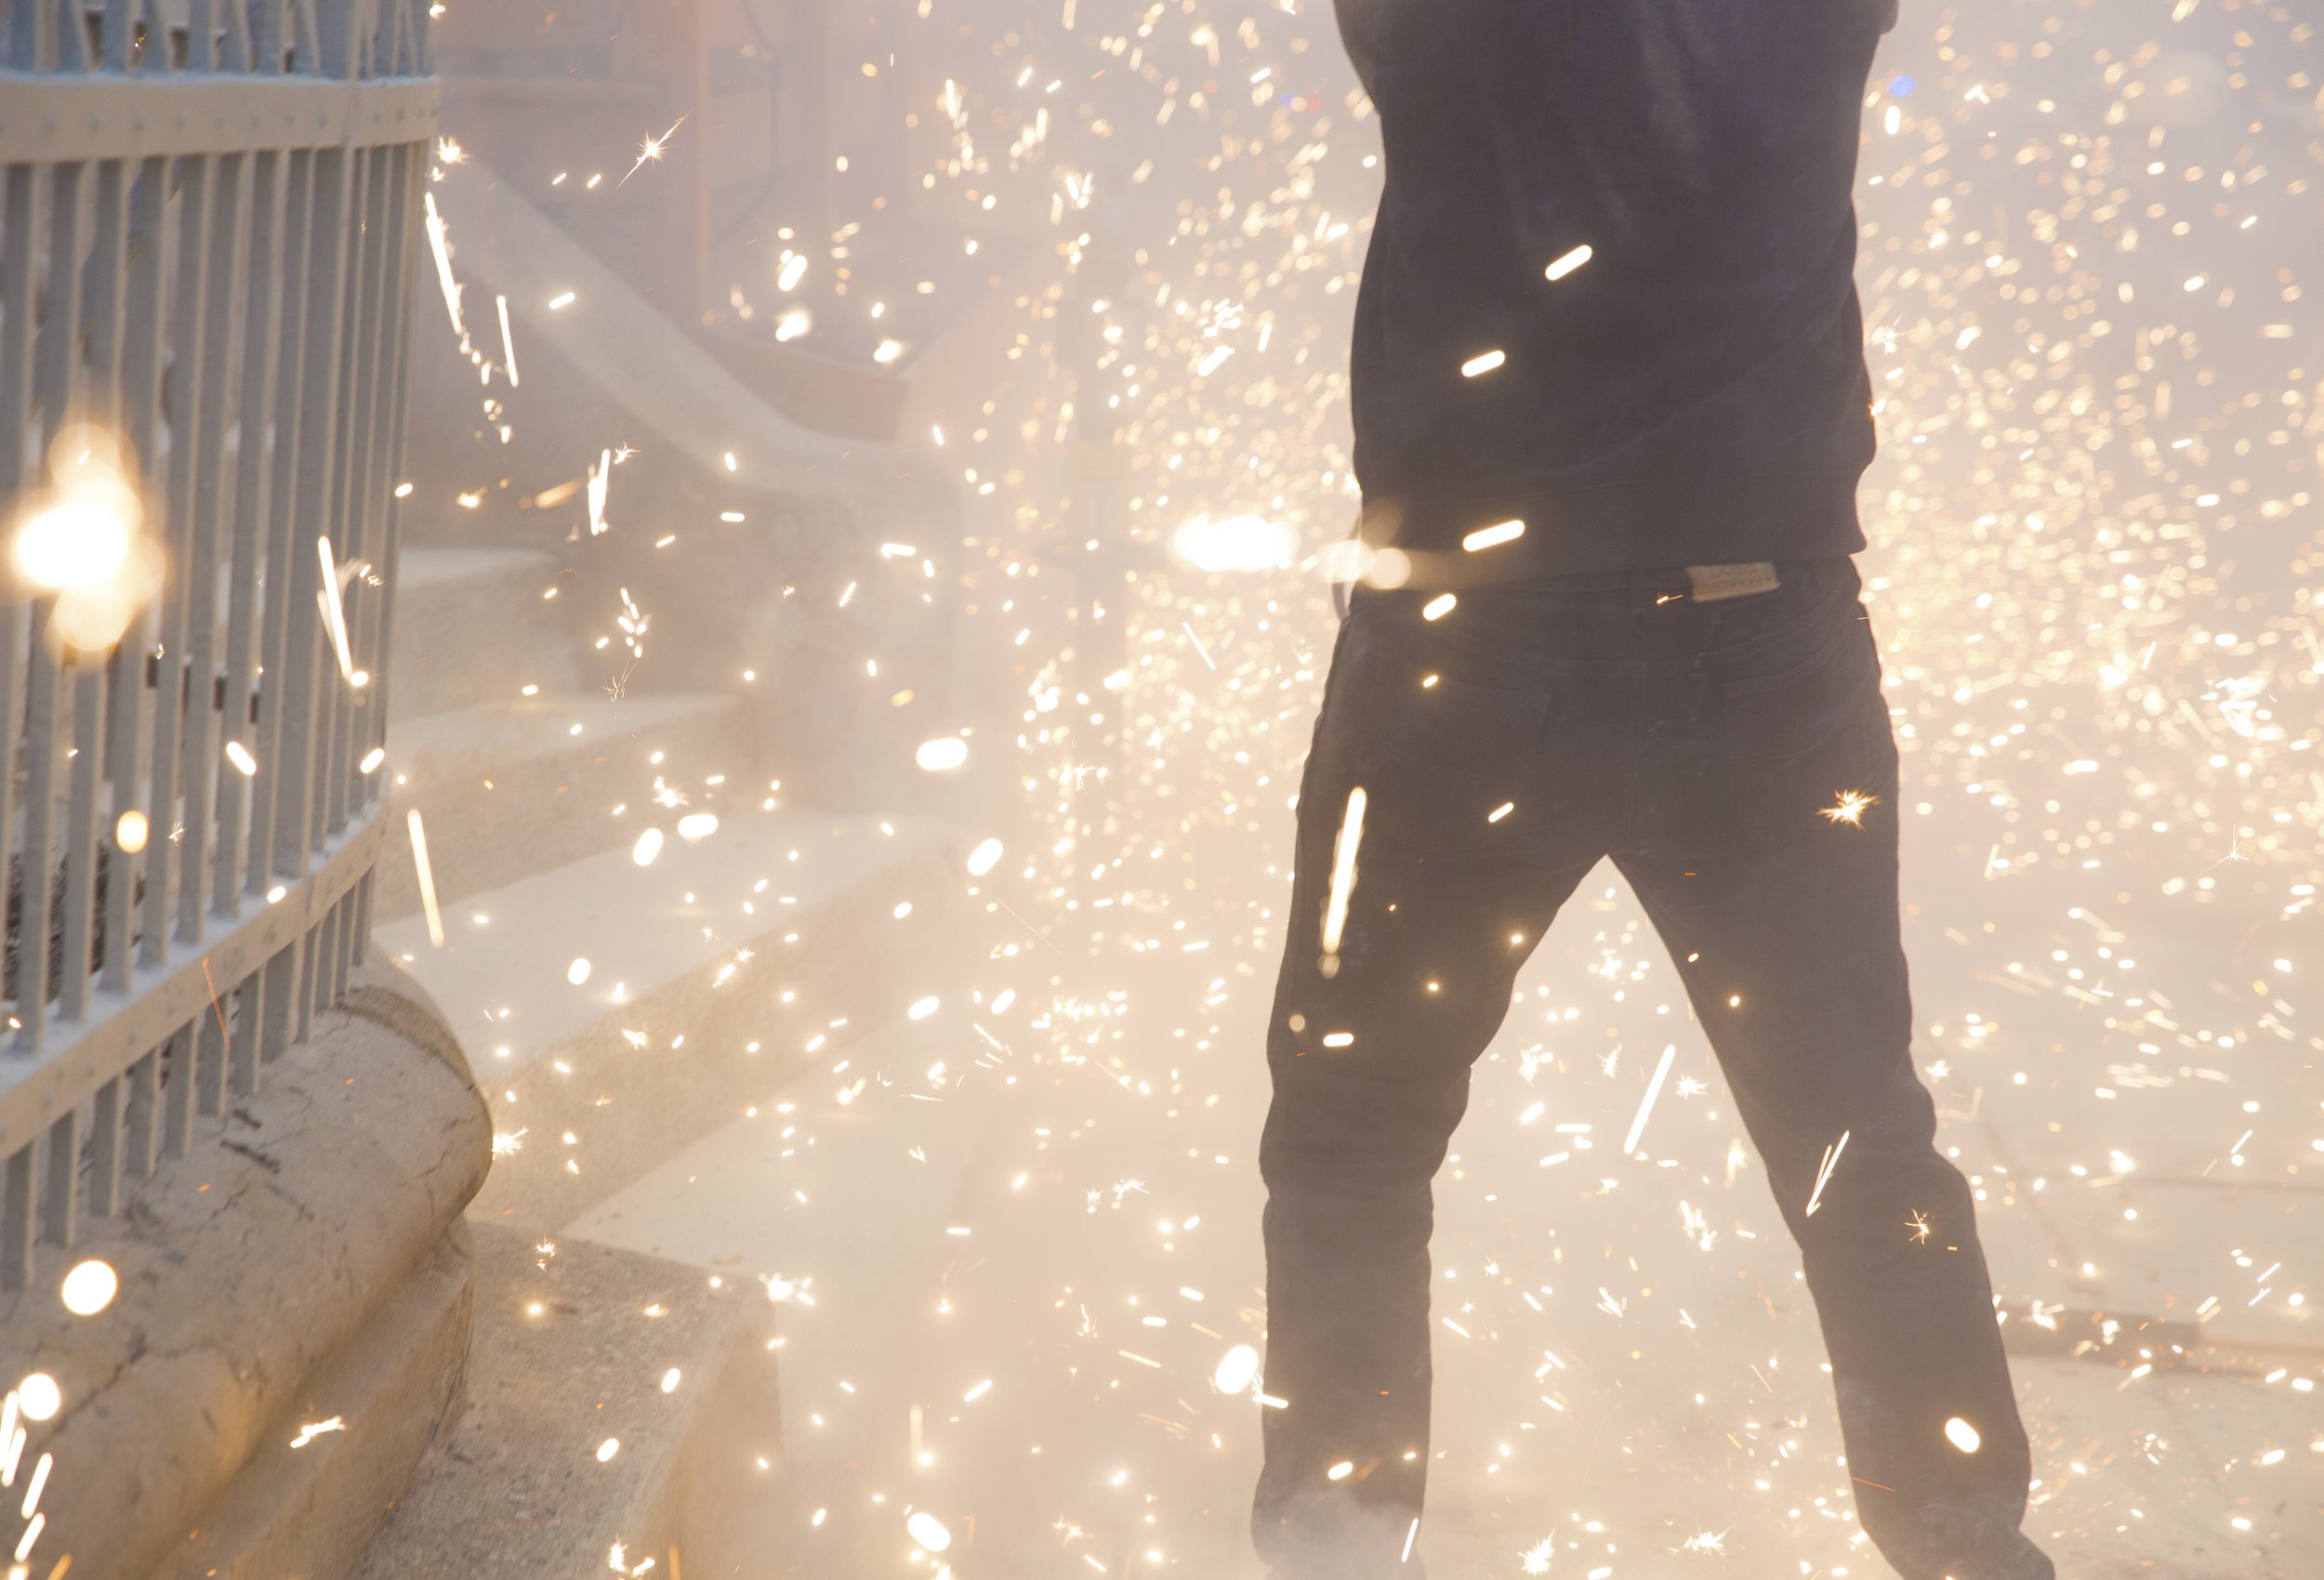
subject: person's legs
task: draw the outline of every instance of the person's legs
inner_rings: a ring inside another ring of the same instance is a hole
[[[2022,1534],[2030,1459],[2004,1359],[1968,1186],[1934,1148],[1934,1107],[1910,1062],[1910,1010],[1897,899],[1897,765],[1873,639],[1847,561],[1788,568],[1787,583],[1744,617],[1761,625],[1750,637],[1694,645],[1684,624],[1711,611],[1685,611],[1668,626],[1669,656],[1650,668],[1645,708],[1652,718],[1636,823],[1614,852],[1674,958],[1725,1073],[1802,1258],[1832,1364],[1839,1412],[1863,1527],[1906,1580],[2050,1580],[2053,1568]]]
[[[1470,1067],[1502,1023],[1515,973],[1567,895],[1602,853],[1629,766],[1634,666],[1617,662],[1575,670],[1555,650],[1619,630],[1611,599],[1549,630],[1511,599],[1463,601],[1465,620],[1438,626],[1418,618],[1419,596],[1360,594],[1343,627],[1301,790],[1293,889],[1267,1048],[1274,1092],[1261,1141],[1268,1313],[1262,1472],[1254,1496],[1252,1540],[1275,1580],[1351,1580],[1422,1574],[1416,1537],[1429,1454],[1431,1182],[1466,1104]],[[1335,952],[1324,950],[1338,849],[1357,787],[1365,807]]]

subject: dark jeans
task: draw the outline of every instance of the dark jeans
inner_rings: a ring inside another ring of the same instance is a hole
[[[1289,928],[1267,1040],[1274,1092],[1261,1143],[1268,1310],[1264,1467],[1254,1501],[1253,1540],[1277,1580],[1353,1580],[1420,1573],[1414,1533],[1429,1457],[1431,1182],[1466,1104],[1470,1070],[1503,1021],[1516,972],[1587,872],[1611,855],[1670,949],[1800,1248],[1827,1344],[1861,1524],[1906,1580],[2050,1580],[2053,1567],[2020,1533],[2030,1471],[1966,1182],[1934,1148],[1934,1105],[1915,1073],[1897,895],[1898,762],[1854,562],[1836,559],[1782,565],[1776,590],[1696,604],[1684,572],[1573,577],[1470,591],[1434,622],[1422,591],[1359,588],[1342,625],[1301,785]],[[1342,821],[1359,785],[1367,803],[1336,955],[1322,949]],[[1823,1158],[1845,1132],[1848,1141],[1810,1216]],[[1956,1416],[1975,1430],[1974,1453],[1948,1438]]]

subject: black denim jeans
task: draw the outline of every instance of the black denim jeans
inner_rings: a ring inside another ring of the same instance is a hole
[[[1354,1580],[1420,1573],[1415,1536],[1429,1456],[1432,1181],[1466,1105],[1470,1071],[1504,1019],[1516,973],[1575,888],[1603,856],[1616,861],[1672,955],[1800,1249],[1826,1341],[1861,1523],[1905,1580],[2051,1580],[2053,1566],[2021,1534],[2030,1470],[1966,1181],[1934,1149],[1934,1105],[1915,1073],[1897,898],[1898,768],[1875,644],[1852,560],[1782,564],[1775,590],[1697,604],[1683,571],[1574,577],[1471,590],[1433,621],[1426,591],[1359,588],[1341,626],[1301,789],[1288,934],[1267,1038],[1274,1093],[1261,1143],[1268,1307],[1263,1468],[1255,1496],[1253,1541],[1276,1580]],[[1334,950],[1324,948],[1353,791],[1365,801]],[[1847,1139],[1811,1216],[1823,1161]]]

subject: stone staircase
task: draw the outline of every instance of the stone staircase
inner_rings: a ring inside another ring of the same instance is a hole
[[[408,840],[397,838],[376,883],[374,944],[416,976],[445,1011],[493,1110],[496,1163],[468,1215],[477,1271],[466,1398],[355,1573],[371,1580],[424,1580],[486,1572],[574,1576],[657,1558],[664,1573],[747,1573],[782,1439],[771,1305],[755,1278],[718,1276],[593,1235],[583,1222],[605,1203],[778,1090],[815,1056],[894,1022],[951,968],[935,942],[955,924],[966,836],[936,817],[792,807],[767,769],[781,754],[748,691],[627,690],[600,684],[554,598],[562,556],[548,547],[434,543],[407,548],[400,566],[388,751],[398,806],[421,812],[445,942],[431,943]],[[680,821],[707,813],[716,831],[689,839]]]

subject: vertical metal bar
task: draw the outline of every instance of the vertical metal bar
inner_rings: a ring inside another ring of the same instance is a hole
[[[355,632],[356,660],[369,678],[362,698],[363,725],[350,740],[346,770],[349,805],[359,809],[372,803],[376,787],[362,771],[361,762],[373,748],[384,745],[387,697],[386,605],[396,581],[394,555],[395,477],[400,467],[405,402],[404,386],[408,326],[404,309],[413,285],[409,264],[413,208],[411,174],[417,145],[403,145],[389,151],[387,177],[382,183],[381,289],[382,354],[379,364],[382,386],[374,426],[380,437],[372,447],[364,475],[363,556],[378,569],[379,590],[363,598]]]
[[[352,960],[359,967],[369,957],[372,930],[372,912],[376,866],[366,869],[358,882],[355,918],[355,940]]]
[[[29,1141],[7,1156],[4,1201],[0,1201],[0,1289],[20,1289],[29,1282],[32,1261],[34,1223],[33,1213],[35,1141]]]
[[[257,749],[251,715],[258,681],[258,631],[263,594],[260,582],[268,498],[267,438],[274,407],[275,339],[284,294],[278,240],[283,225],[284,157],[276,151],[256,154],[250,244],[246,264],[249,298],[245,309],[233,525],[227,659],[226,712],[220,722],[227,740],[240,740],[248,751]],[[228,915],[239,915],[252,811],[252,780],[239,770],[220,773],[215,901]]]
[[[47,1128],[46,1178],[41,1193],[42,1238],[52,1244],[70,1247],[75,1237],[78,1194],[78,1170],[81,1126],[77,1106],[59,1115]]]
[[[116,1076],[102,1083],[94,1097],[91,1109],[90,1165],[86,1207],[93,1217],[111,1217],[117,1211],[122,1174],[123,1101],[127,1082],[126,1076]]]
[[[269,1063],[281,1057],[294,1042],[295,999],[301,958],[298,940],[295,940],[272,955],[263,968],[263,991],[261,999],[260,1061]]]
[[[60,1009],[65,1019],[80,1020],[86,1012],[92,936],[99,787],[103,750],[103,678],[89,653],[75,657],[73,754],[68,774],[70,799],[62,853],[63,896],[60,969]],[[79,371],[88,387],[75,399],[59,404],[52,394],[48,417],[51,433],[71,418],[86,418],[117,432],[123,415],[120,385],[127,277],[129,185],[127,165],[116,159],[98,163],[94,194],[95,235],[84,278],[88,332],[86,364]],[[107,64],[125,70],[128,60],[126,5],[118,5],[105,16]],[[75,353],[67,340],[68,360]]]
[[[35,296],[33,286],[35,240],[41,210],[40,168],[18,164],[5,169],[5,235],[0,237],[0,497],[21,497],[35,476],[26,443],[31,414]],[[30,610],[22,599],[11,597],[0,601],[0,895],[5,893],[11,849],[21,848],[13,837],[20,718],[24,691]],[[29,6],[18,5],[13,20],[22,25]],[[32,863],[21,864],[26,882],[31,878]]]
[[[208,701],[191,696],[195,682],[185,664],[189,526],[201,464],[196,441],[202,387],[197,377],[205,349],[203,309],[209,257],[211,158],[181,159],[177,270],[170,326],[173,354],[165,383],[172,442],[166,491],[165,580],[152,611],[158,647],[149,806],[155,841],[166,841],[178,832],[182,766],[182,742],[186,708]],[[148,862],[141,956],[147,966],[162,966],[170,955],[174,862],[165,858]]]
[[[213,329],[203,372],[198,442],[204,454],[215,458],[202,472],[191,501],[185,646],[193,684],[185,729],[184,837],[181,843],[178,926],[180,937],[198,938],[204,929],[216,832],[212,819],[220,773],[240,773],[222,760],[218,708],[212,705],[218,683],[218,624],[226,495],[223,457],[233,358],[243,340],[240,329],[248,155],[230,153],[216,161],[212,184],[213,217],[205,318]],[[230,693],[219,706],[237,706]]]
[[[99,161],[94,192],[95,237],[85,278],[88,342],[86,375],[92,386],[80,403],[80,415],[116,429],[121,418],[119,390],[128,242],[128,169],[124,160]],[[52,415],[52,429],[62,418]]]
[[[262,990],[258,973],[255,973],[231,994],[233,1004],[227,1054],[229,1092],[235,1098],[246,1098],[257,1090],[259,1063],[257,1047],[260,1026],[259,1007]]]
[[[104,984],[111,992],[126,993],[131,978],[137,884],[149,857],[122,847],[121,818],[131,810],[147,813],[146,849],[151,849],[160,811],[147,805],[149,719],[146,671],[154,650],[155,614],[151,605],[140,610],[113,652],[111,668],[106,771],[112,784],[113,825],[104,916]],[[124,349],[123,419],[131,450],[143,471],[153,466],[159,430],[162,349],[165,323],[163,293],[168,234],[167,158],[143,160],[131,194],[131,260],[128,291],[129,323]]]
[[[27,689],[25,808],[18,955],[16,1052],[33,1053],[40,1049],[47,1018],[49,947],[52,907],[52,855],[57,772],[62,722],[58,716],[61,685],[52,631],[55,599],[45,596],[34,605],[34,635],[31,649]]]
[[[274,394],[268,414],[272,428],[265,557],[261,666],[249,857],[249,890],[264,895],[272,886],[284,778],[281,747],[288,636],[293,625],[295,568],[291,550],[296,534],[306,343],[310,331],[310,300],[314,295],[309,264],[316,224],[313,189],[316,154],[302,149],[291,153],[284,221],[284,244],[279,276],[284,293]]]
[[[105,674],[100,665],[85,656],[73,673],[73,755],[68,767],[69,798],[62,859],[63,901],[60,936],[59,1013],[69,1022],[86,1019],[91,979],[95,869],[98,854],[98,791],[104,734]]]
[[[333,989],[328,1002],[335,1005],[345,995],[356,955],[356,926],[359,910],[357,890],[351,887],[341,898],[336,906],[337,935]]]
[[[197,1020],[195,1035],[197,1080],[194,1085],[199,1113],[215,1117],[223,1112],[222,1100],[230,1032],[224,1019],[231,1011],[231,988],[225,995],[214,995]]]
[[[299,989],[295,997],[295,1018],[292,1028],[294,1043],[303,1043],[310,1036],[317,1002],[327,970],[327,958],[324,949],[324,922],[319,922],[306,930],[302,944]]]
[[[311,991],[302,999],[302,1010],[307,1019],[301,1030],[301,1040],[311,1034],[312,1018],[328,1008],[335,1000],[339,911],[336,902],[324,914],[315,928],[309,984]]]
[[[343,567],[360,559],[356,485],[361,478],[375,385],[372,358],[376,349],[376,319],[370,297],[377,271],[370,264],[379,231],[370,205],[375,166],[374,149],[348,151],[350,234],[345,268],[346,283],[338,339],[345,349],[339,366],[339,394],[335,420],[329,504],[320,526],[331,543],[335,560]],[[349,677],[341,672],[326,622],[317,690],[311,839],[317,852],[344,827],[344,774],[340,766],[352,704]],[[318,586],[325,599],[344,601],[340,587],[323,587],[318,568]]]
[[[193,1128],[198,1021],[189,1021],[174,1031],[158,1056],[165,1066],[162,1086],[164,1099],[162,1152],[165,1156],[183,1156],[190,1149]]]
[[[314,236],[310,263],[307,356],[303,380],[298,496],[328,509],[333,494],[341,335],[346,296],[350,190],[350,150],[327,149],[315,151]],[[273,856],[274,875],[288,883],[306,874],[319,832],[316,783],[320,688],[323,673],[320,569],[310,524],[297,534],[290,553],[281,732],[276,747],[280,776]]]
[[[86,165],[59,164],[51,168],[48,235],[50,243],[47,309],[40,324],[35,349],[35,399],[44,410],[43,441],[52,441],[72,413],[79,357],[77,338],[82,276],[81,191]]]
[[[126,1178],[140,1179],[152,1176],[157,1159],[160,1136],[159,1112],[161,1049],[150,1049],[129,1068],[123,1172]]]

